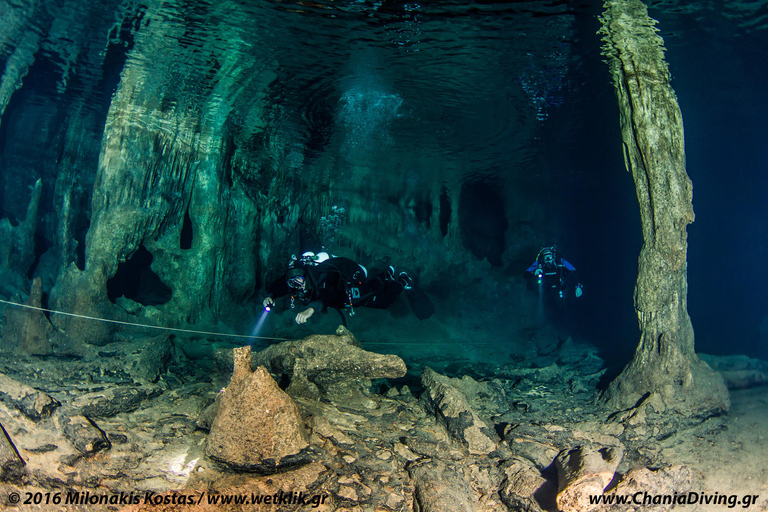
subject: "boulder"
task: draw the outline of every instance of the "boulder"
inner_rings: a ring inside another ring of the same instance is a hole
[[[630,470],[621,480],[607,495],[624,496],[636,496],[645,503],[639,506],[641,510],[652,510],[656,512],[664,512],[685,509],[687,505],[692,505],[688,508],[696,509],[697,502],[700,506],[704,503],[698,500],[706,494],[700,491],[704,485],[701,476],[687,466],[675,465],[658,469],[638,468]],[[624,512],[628,509],[626,504],[613,504],[600,507],[598,512]],[[680,503],[669,503],[674,496]],[[702,509],[706,508],[705,504]]]
[[[343,326],[339,327],[334,335],[313,335],[301,340],[281,342],[255,354],[252,361],[256,365],[263,365],[272,373],[289,377],[290,384],[286,391],[292,396],[316,399],[322,397],[332,399],[346,399],[355,394],[351,388],[365,385],[365,380],[381,378],[398,378],[406,375],[406,365],[399,356],[379,354],[363,350],[353,334]]]
[[[499,492],[503,502],[512,510],[522,510],[530,512],[540,512],[554,508],[554,499],[557,489],[555,484],[545,479],[535,465],[530,461],[521,457],[514,457],[502,465],[502,470],[505,476]]]
[[[419,506],[418,511],[423,512],[472,512],[478,510],[477,500],[468,481],[459,468],[451,467],[440,461],[432,461],[412,466],[408,471],[414,481],[415,491],[414,490],[415,499]]]
[[[217,399],[218,410],[211,426],[206,445],[206,453],[211,459],[237,470],[250,471],[266,474],[273,473],[298,465],[310,462],[312,455],[299,411],[292,399],[282,391],[263,366],[253,371],[251,365],[251,349],[249,345],[234,350],[234,371],[230,382]]]
[[[63,436],[83,455],[88,455],[111,448],[111,444],[104,431],[97,426],[93,421],[81,415],[73,415],[65,418],[62,414],[59,419]]]
[[[422,374],[421,381],[425,388],[422,398],[426,409],[435,415],[440,422],[445,426],[451,436],[466,446],[471,454],[488,454],[496,449],[498,439],[493,429],[487,426],[472,408],[464,395],[452,381],[455,380],[438,373],[427,367]]]
[[[623,449],[619,447],[601,447],[588,445],[561,452],[555,460],[558,474],[558,489],[557,502],[558,510],[565,512],[586,511],[585,505],[590,503],[589,497],[602,494],[614,478],[615,472],[623,457]]]
[[[57,400],[42,392],[15,380],[3,374],[0,374],[0,400],[8,406],[21,412],[31,420],[36,421],[49,417],[55,409],[61,405]]]

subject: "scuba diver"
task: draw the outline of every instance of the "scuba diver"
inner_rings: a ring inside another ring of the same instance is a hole
[[[570,276],[576,272],[575,267],[560,255],[555,245],[549,247],[545,247],[540,250],[534,263],[529,266],[526,272],[529,276],[534,278],[536,283],[546,289],[551,290],[556,293],[558,297],[564,298],[568,295],[567,290],[567,282]],[[583,294],[583,286],[579,281],[574,287],[574,296],[577,298]]]
[[[274,299],[289,295],[291,308],[304,307],[295,317],[296,324],[305,324],[316,312],[324,312],[329,308],[350,310],[350,315],[355,315],[354,308],[361,306],[386,310],[404,290],[414,313],[420,319],[426,319],[434,313],[434,307],[427,295],[414,289],[414,280],[406,270],[396,271],[392,265],[374,277],[369,278],[367,269],[349,258],[331,256],[323,252],[316,254],[308,252],[299,257],[292,256],[286,274],[272,283],[267,289],[268,293],[262,304],[268,311],[275,303]]]

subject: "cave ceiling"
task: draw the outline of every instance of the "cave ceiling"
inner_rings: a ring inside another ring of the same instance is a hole
[[[35,45],[34,59],[10,108],[33,108],[36,128],[53,130],[61,117],[92,108],[103,121],[116,88],[126,79],[135,82],[135,95],[162,111],[199,111],[218,117],[212,121],[226,127],[246,164],[237,167],[246,174],[259,166],[305,167],[329,153],[334,155],[335,168],[356,167],[374,168],[383,180],[374,187],[386,186],[386,181],[402,182],[402,168],[423,166],[424,155],[441,154],[460,161],[469,176],[509,171],[511,161],[522,161],[538,126],[563,102],[572,58],[574,12],[567,2],[500,2],[278,1],[250,2],[238,1],[90,2],[86,1],[3,2],[4,27],[0,35],[0,63],[13,61],[14,51],[25,43]],[[216,101],[228,104],[226,111],[205,108]],[[282,151],[263,151],[278,144]]]

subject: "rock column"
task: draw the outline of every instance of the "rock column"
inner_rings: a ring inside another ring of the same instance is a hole
[[[655,27],[656,21],[649,17],[645,5],[639,0],[608,0],[601,20],[604,48],[617,93],[626,167],[633,175],[640,208],[644,242],[640,255],[635,301],[641,336],[634,358],[608,389],[605,396],[610,407],[620,409],[631,407],[645,394],[660,394],[664,406],[686,415],[710,415],[729,410],[729,399],[722,379],[697,357],[694,351],[694,333],[687,309],[687,225],[693,222],[692,187],[685,165],[683,121],[664,58],[663,42]]]

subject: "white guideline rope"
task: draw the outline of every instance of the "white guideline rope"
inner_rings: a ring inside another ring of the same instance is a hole
[[[18,303],[0,299],[0,303],[23,308],[89,320],[150,329],[208,335],[225,337],[285,341],[289,340],[288,338],[268,337],[248,335],[230,334],[168,327],[148,325],[136,323],[101,318],[65,312],[33,306]],[[365,342],[366,345],[417,345],[421,346],[440,345],[440,343],[410,342]],[[497,343],[475,343],[471,346],[488,345],[497,345]]]
[[[263,337],[261,336],[230,334],[204,331],[150,325],[100,318],[48,309],[4,300],[0,298],[0,303],[45,312],[89,320],[122,325],[132,326],[150,329],[209,335],[226,337],[247,338],[270,340],[279,340],[284,341],[288,338]]]

